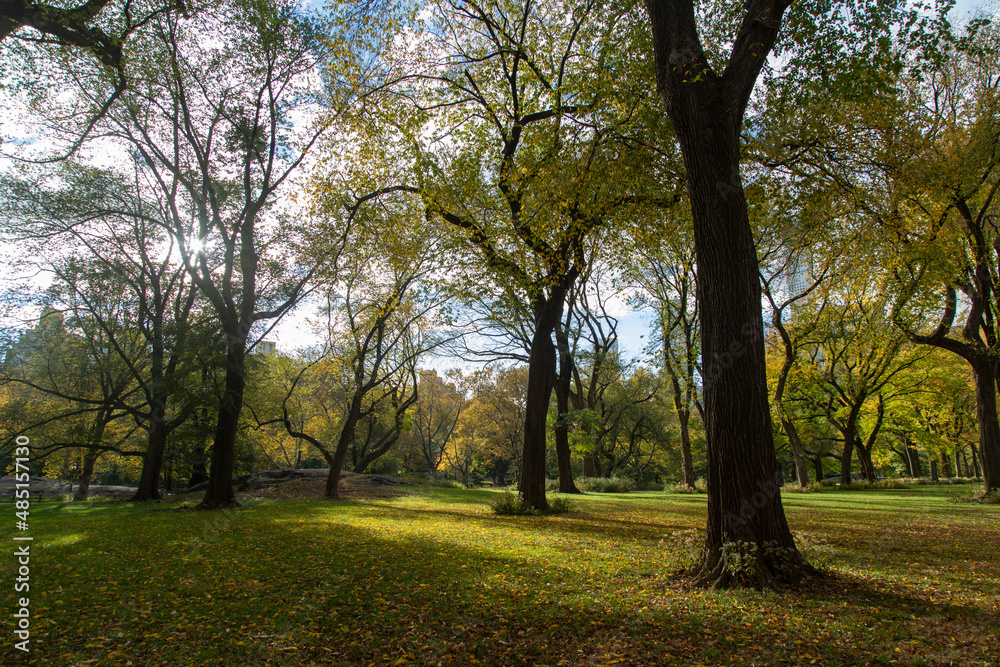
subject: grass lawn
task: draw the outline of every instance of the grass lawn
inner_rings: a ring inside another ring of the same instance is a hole
[[[686,591],[671,577],[687,554],[677,539],[661,546],[663,535],[704,525],[705,497],[649,492],[572,498],[572,512],[555,516],[504,518],[492,516],[487,505],[496,492],[430,489],[402,497],[338,502],[258,501],[236,511],[201,512],[166,503],[134,507],[115,503],[35,504],[31,510],[31,654],[15,651],[11,610],[15,607],[14,507],[5,505],[1,603],[8,619],[0,664],[79,665],[518,665],[1000,665],[1000,507],[951,503],[945,488],[919,487],[907,490],[789,494],[783,498],[792,530],[806,532],[807,552],[827,564],[829,576],[781,593]]]

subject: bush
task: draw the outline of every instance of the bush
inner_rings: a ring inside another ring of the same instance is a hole
[[[670,483],[668,482],[665,486],[664,490],[668,493],[689,494],[697,493],[695,487],[686,485],[684,482]]]
[[[559,479],[546,479],[545,489],[547,493],[554,493],[559,491]]]
[[[489,505],[494,514],[502,516],[514,516],[537,515],[542,513],[529,505],[519,496],[509,491],[504,491]],[[550,500],[547,513],[556,514],[568,512],[570,508],[569,500],[564,497],[557,497]]]
[[[568,499],[563,496],[552,498],[549,504],[549,513],[558,514],[567,513],[570,509],[570,503]]]
[[[695,480],[695,489],[697,493],[707,493],[707,481],[704,477],[700,477]]]
[[[537,510],[531,507],[518,496],[508,491],[504,491],[494,500],[489,504],[494,514],[502,516],[517,516],[538,514]]]
[[[840,485],[839,489],[848,491],[853,490],[860,491],[876,489],[907,489],[911,487],[903,480],[898,478],[878,480],[873,483],[866,480],[858,480],[847,486]]]
[[[635,486],[633,479],[619,477],[603,478],[604,477],[594,478],[583,477],[576,480],[577,487],[583,492],[588,493],[626,493],[632,491]]]
[[[815,490],[813,485],[805,487],[801,487],[797,482],[793,482],[785,485],[780,488],[781,493],[806,493],[811,492]]]

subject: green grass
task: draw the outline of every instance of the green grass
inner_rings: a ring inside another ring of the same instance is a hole
[[[831,576],[779,594],[750,591],[716,592],[683,589],[671,575],[686,554],[659,541],[670,532],[703,527],[706,497],[655,492],[572,497],[568,514],[520,517],[495,517],[488,506],[497,491],[437,489],[390,500],[342,502],[258,502],[236,511],[209,513],[161,505],[47,504],[32,507],[30,534],[35,537],[31,566],[32,650],[29,661],[12,649],[12,632],[7,631],[1,664],[95,665],[432,665],[778,665],[1000,665],[1000,554],[1000,507],[950,502],[945,491],[930,487],[845,494],[832,490],[784,497],[790,526],[828,544]],[[3,609],[14,608],[14,560],[8,547],[0,568]],[[8,504],[5,539],[11,546],[15,511]]]

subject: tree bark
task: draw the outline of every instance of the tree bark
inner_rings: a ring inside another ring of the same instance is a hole
[[[951,468],[951,464],[950,460],[948,456],[945,452],[941,452],[941,470],[945,478],[951,478],[955,476]]]
[[[706,541],[700,562],[692,572],[696,584],[723,587],[736,584],[771,588],[778,581],[796,581],[811,569],[798,552],[785,517],[776,478],[776,462],[768,398],[758,265],[740,173],[740,133],[743,114],[755,81],[776,38],[786,3],[750,0],[725,73],[720,78],[709,68],[699,38],[691,0],[646,0],[652,26],[658,89],[681,145],[693,220],[702,320],[702,344],[708,464],[708,513]],[[749,549],[749,567],[735,571],[727,553]]]
[[[794,423],[787,419],[782,419],[781,422],[782,427],[788,439],[793,455],[797,481],[800,488],[807,488],[809,484],[809,480],[808,467],[806,459],[806,453],[801,443],[801,439]],[[816,481],[821,481],[818,477]]]
[[[937,462],[935,458],[931,457],[930,456],[929,461],[930,473],[931,481],[935,483],[939,483],[939,476]]]
[[[103,408],[96,414],[90,441],[91,447],[87,449],[82,464],[81,474],[78,479],[78,487],[74,497],[74,501],[84,501],[88,499],[90,485],[97,459],[99,458],[101,451],[98,447],[102,443],[107,424],[111,421],[112,409]]]
[[[997,362],[991,358],[986,358],[973,366],[977,400],[977,418],[979,426],[979,445],[984,481],[984,494],[989,494],[1000,489],[1000,424],[998,420],[996,398]]]
[[[161,499],[158,483],[165,453],[168,431],[165,420],[154,411],[150,418],[147,449],[143,459],[143,466],[138,487],[132,499],[133,502],[156,500]]]
[[[848,430],[843,433],[844,437],[844,446],[840,457],[841,477],[841,485],[847,486],[852,483],[852,472],[853,450],[855,445],[856,439],[852,430]]]
[[[918,452],[907,437],[905,444],[905,449],[907,456],[911,477],[915,478],[919,478],[923,476],[923,471]]]
[[[569,439],[569,426],[568,422],[570,386],[572,375],[572,359],[569,352],[568,340],[565,331],[561,327],[557,327],[556,334],[559,362],[559,373],[554,380],[554,384],[557,406],[557,416],[554,430],[559,479],[559,493],[576,494],[580,493],[573,480]]]
[[[89,488],[95,467],[96,461],[100,455],[100,450],[95,448],[91,448],[86,451],[82,464],[81,473],[78,479],[78,486],[73,499],[75,501],[87,501],[89,494]]]
[[[208,477],[208,487],[200,506],[207,509],[219,509],[237,506],[232,482],[235,459],[235,444],[243,402],[245,386],[245,337],[241,340],[235,340],[231,337],[226,359],[226,382],[221,400]]]
[[[692,452],[691,451],[689,426],[690,410],[684,411],[677,411],[679,420],[681,441],[682,459],[682,468],[684,483],[688,487],[693,488],[695,483]]]
[[[547,511],[548,505],[545,494],[547,441],[546,434],[548,411],[556,365],[556,350],[552,340],[552,335],[561,318],[567,287],[560,285],[553,287],[548,297],[536,294],[534,329],[529,357],[521,472],[519,486],[519,494],[526,504],[539,511]],[[577,277],[573,274],[565,278],[570,284]]]
[[[526,398],[522,466],[519,487],[519,493],[524,502],[534,509],[542,511],[549,509],[545,494],[546,468],[546,426],[555,362],[555,350],[551,340],[553,326],[538,322],[531,343]]]
[[[357,424],[361,418],[361,406],[362,400],[361,396],[355,394],[353,398],[343,425],[337,445],[332,457],[326,457],[330,465],[325,490],[325,497],[332,499],[339,499],[339,484],[341,473],[350,445],[353,440]]]

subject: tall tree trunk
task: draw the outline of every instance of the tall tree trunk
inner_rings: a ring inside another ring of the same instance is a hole
[[[953,473],[951,466],[951,462],[948,456],[945,452],[941,452],[941,470],[945,478],[951,478],[955,476]]]
[[[325,489],[325,497],[332,499],[339,499],[339,483],[342,469],[347,456],[350,445],[354,438],[356,427],[361,417],[362,397],[356,394],[353,397],[339,437],[337,445],[332,457],[326,457],[330,466]]]
[[[859,440],[857,444],[857,450],[859,462],[861,463],[863,475],[866,481],[873,483],[876,481],[876,475],[873,460],[870,451],[866,449],[862,442]]]
[[[573,480],[569,439],[569,423],[568,425],[570,385],[572,377],[572,359],[569,352],[567,336],[564,329],[557,327],[556,334],[559,362],[559,373],[554,380],[554,384],[557,406],[557,416],[554,430],[559,479],[559,493],[576,494],[580,493]]]
[[[212,451],[207,491],[199,506],[209,509],[219,509],[237,506],[232,482],[235,459],[235,445],[243,403],[245,384],[245,338],[240,341],[233,340],[229,346],[226,359],[226,378],[224,390],[221,398],[217,424]]]
[[[96,462],[101,452],[95,448],[87,449],[83,459],[81,472],[78,479],[78,486],[74,496],[74,501],[84,501],[88,499],[89,493],[89,488]]]
[[[1000,426],[998,422],[996,396],[997,362],[991,358],[986,358],[973,366],[977,400],[977,418],[979,426],[979,453],[981,458],[984,483],[984,494],[989,494],[1000,489]]]
[[[555,375],[556,351],[552,339],[552,334],[561,317],[565,292],[553,288],[553,294],[536,307],[536,319],[529,358],[521,471],[519,487],[519,494],[527,505],[537,510],[543,511],[549,509],[545,494],[547,441],[546,434],[548,409],[553,387],[552,379]]]
[[[807,488],[809,484],[808,466],[806,460],[806,453],[801,443],[801,439],[794,423],[786,418],[781,418],[781,424],[785,433],[788,438],[793,455],[797,479],[800,488]],[[816,481],[820,481],[819,476]]]
[[[160,500],[159,485],[159,479],[166,447],[168,431],[165,419],[160,417],[154,412],[150,419],[147,448],[143,461],[143,466],[137,490],[132,498],[133,502]]]
[[[938,468],[936,459],[933,457],[929,457],[930,476],[932,482],[937,483],[940,481],[939,478]]]
[[[840,457],[841,471],[841,484],[846,486],[852,484],[852,471],[853,451],[856,439],[852,431],[849,429],[843,433],[844,437],[844,446]]]
[[[823,456],[817,455],[813,460],[815,475],[817,481],[822,481],[825,475],[823,467]]]
[[[768,398],[758,265],[740,173],[740,135],[743,114],[757,77],[774,42],[787,2],[750,0],[724,76],[713,73],[702,50],[692,2],[682,0],[646,0],[651,21],[658,88],[678,138],[685,165],[693,221],[701,312],[708,467],[708,509],[707,534],[701,560],[693,572],[696,584],[722,587],[736,583],[770,588],[776,580],[796,580],[811,569],[798,552],[785,517],[776,478],[776,461]],[[735,559],[726,557],[742,543],[752,544],[748,569],[733,570]]]
[[[915,478],[919,478],[923,476],[923,471],[921,462],[919,457],[919,453],[907,436],[905,443],[905,450],[907,454],[911,477]]]
[[[981,475],[981,471],[977,449],[974,445],[970,445],[970,449],[972,456],[972,462],[974,477],[978,479]]]
[[[87,449],[82,463],[82,467],[77,490],[74,496],[74,501],[84,501],[88,499],[90,485],[94,469],[101,452],[97,447],[101,445],[106,428],[111,419],[111,409],[101,408],[96,415],[90,440],[91,447]]]

